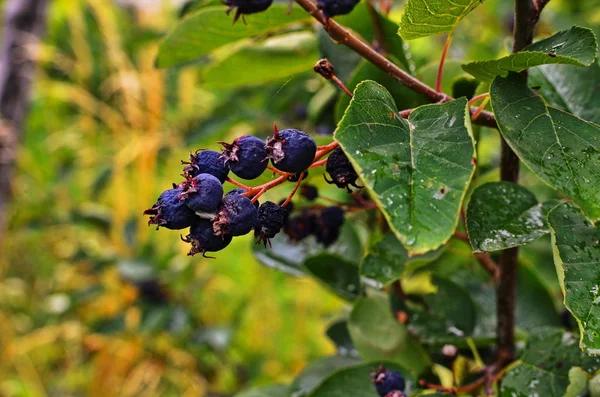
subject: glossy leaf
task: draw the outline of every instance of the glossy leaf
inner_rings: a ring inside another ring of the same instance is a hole
[[[391,361],[404,366],[414,374],[418,374],[429,365],[429,358],[427,353],[420,345],[416,339],[409,335],[407,328],[399,323],[393,315],[387,300],[380,296],[371,296],[357,301],[349,317],[348,329],[355,345],[362,358],[367,361],[376,361],[380,360]]]
[[[325,379],[333,372],[345,368],[361,364],[359,359],[340,356],[332,356],[330,357],[326,357],[315,360],[308,364],[306,368],[298,375],[289,388],[289,397],[300,397],[308,395],[311,392]]]
[[[549,221],[552,232],[555,263],[561,286],[564,293],[564,304],[577,320],[580,330],[580,347],[590,354],[599,355],[600,351],[600,229],[593,226],[572,203],[562,203],[549,213]]]
[[[408,370],[394,363],[377,361],[368,364],[364,364],[343,369],[337,371],[332,374],[319,385],[309,396],[314,397],[374,397],[378,395],[372,383],[370,375],[372,370],[382,364],[388,369],[398,372],[405,378],[406,384],[406,393],[412,393],[416,388],[415,382]]]
[[[310,17],[305,11],[295,7],[290,13],[287,5],[272,5],[267,11],[247,16],[245,24],[240,22],[232,25],[232,16],[225,13],[227,7],[223,6],[206,7],[184,18],[167,36],[160,46],[156,62],[158,67],[168,67],[180,63],[192,61],[211,52],[216,49],[243,39],[278,31],[292,23],[310,19]]]
[[[234,397],[289,397],[288,386],[284,385],[271,385],[269,386],[253,388],[249,390],[236,394]]]
[[[478,187],[471,196],[467,212],[467,229],[469,234],[470,242],[474,252],[482,252],[495,251],[527,244],[550,232],[545,222],[546,213],[557,203],[553,202],[543,205],[538,203],[533,193],[521,186],[513,183],[503,182],[491,182]]]
[[[481,0],[408,0],[405,6],[404,13],[401,20],[399,32],[400,36],[405,40],[409,40],[434,34],[451,32],[461,20],[481,3]]]
[[[314,59],[318,58],[317,44],[314,34],[307,32],[300,32],[277,36],[258,44],[252,44],[241,49],[222,60],[211,65],[204,74],[205,87],[209,89],[213,88],[234,87],[264,83],[296,75],[303,72],[312,71],[314,64]],[[241,69],[240,65],[245,65]]]
[[[357,170],[364,184],[383,213],[393,231],[411,254],[422,253],[438,248],[448,240],[455,230],[462,201],[474,170],[473,159],[475,155],[466,98],[437,105],[424,105],[413,111],[408,121],[400,117],[392,97],[386,89],[373,81],[365,81],[357,86],[354,96],[335,133],[335,137]]]
[[[570,382],[569,373],[572,367],[579,367],[591,374],[599,368],[598,359],[588,356],[577,348],[577,340],[575,336],[558,328],[543,327],[535,330],[530,333],[527,346],[521,358],[523,364],[519,365],[508,372],[502,382],[501,397],[528,397],[534,395],[554,397],[563,397],[566,392]]]
[[[529,70],[529,85],[541,87],[539,92],[550,105],[573,114],[587,121],[600,124],[600,90],[596,87],[600,86],[600,67],[597,62],[588,67],[584,68],[568,65],[545,65]]]
[[[550,37],[530,45],[520,52],[495,60],[475,62],[463,65],[463,69],[480,80],[491,80],[496,76],[506,76],[510,71],[517,72],[543,64],[565,64],[581,66],[590,66],[594,60],[598,49],[596,39],[591,29],[576,27],[559,32]]]
[[[600,126],[586,122],[572,115],[547,106],[539,95],[528,87],[523,77],[515,73],[510,73],[507,78],[497,77],[491,85],[491,102],[503,137],[524,163],[543,180],[551,186],[561,191],[582,206],[588,216],[594,219],[600,218],[600,163],[597,159],[600,155]]]
[[[316,278],[337,295],[348,300],[354,300],[361,295],[361,288],[358,265],[356,263],[348,261],[337,255],[324,253],[308,258],[304,263],[304,267]]]

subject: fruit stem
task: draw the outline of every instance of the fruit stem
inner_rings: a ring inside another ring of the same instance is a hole
[[[336,75],[333,75],[331,79],[335,82],[338,87],[351,98],[353,97],[353,94]]]
[[[436,78],[435,89],[439,94],[443,91],[441,89],[443,76],[443,71],[447,55],[453,36],[454,29],[448,33],[442,53],[438,69]]]
[[[481,113],[485,107],[486,107],[490,100],[490,98],[489,96],[485,98],[472,116],[472,120],[475,120]]]
[[[306,174],[306,171],[304,171],[300,176],[297,181],[295,186],[293,190],[281,206],[285,208],[289,203],[290,202],[300,186],[303,179]]]
[[[322,159],[324,160],[317,161],[312,164],[309,168],[315,168],[326,164],[327,163],[327,159]]]
[[[327,145],[318,147],[318,150],[312,163],[316,162],[339,146],[339,144],[337,141],[333,141],[333,142]]]
[[[268,169],[273,172],[280,175],[288,175],[288,173],[281,171],[270,165],[267,165],[267,169]]]
[[[252,189],[252,188],[246,185],[245,185],[238,181],[228,176],[227,178],[226,176],[226,181],[234,185],[244,189],[248,191]]]
[[[490,96],[488,95],[490,95],[488,91],[487,93],[485,93],[475,96],[468,101],[468,103],[471,107],[473,105],[480,100]]]

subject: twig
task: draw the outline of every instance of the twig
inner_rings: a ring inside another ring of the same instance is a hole
[[[248,191],[252,189],[252,188],[246,185],[245,185],[238,181],[230,177],[226,177],[226,181],[232,184]]]
[[[490,100],[490,98],[488,95],[482,102],[477,109],[477,111],[476,112],[472,114],[472,120],[476,120],[483,110],[486,107]]]
[[[313,70],[327,80],[331,80],[344,92],[349,96],[353,98],[353,94],[335,74],[335,70],[334,66],[330,63],[328,59],[325,58],[318,61],[313,68]]]
[[[302,172],[302,173],[298,179],[295,186],[293,190],[281,206],[282,207],[286,207],[292,199],[295,194],[300,186],[304,177],[306,174],[306,172]]]
[[[471,107],[473,105],[480,100],[484,99],[485,98],[490,96],[489,92],[483,94],[481,94],[474,97],[469,100],[468,103]]]
[[[442,84],[444,66],[448,51],[452,40],[453,34],[453,30],[448,33],[448,34],[442,53],[437,73],[436,80],[435,88],[437,92],[442,92],[441,88]]]
[[[310,0],[294,0],[323,26],[333,39],[345,45],[410,89],[424,96],[432,103],[445,102],[454,99],[445,93],[439,93],[430,87],[406,72],[365,43],[347,29],[340,25],[332,19],[326,21],[324,16]],[[497,124],[492,113],[484,111],[476,121],[477,124],[483,125],[492,128],[497,128]]]

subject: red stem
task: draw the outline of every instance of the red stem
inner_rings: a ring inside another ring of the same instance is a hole
[[[300,186],[303,179],[306,173],[307,172],[303,172],[300,176],[293,190],[281,206],[282,207],[286,207],[292,199],[295,194]]]
[[[452,30],[448,35],[444,46],[437,74],[435,86],[436,91],[442,93],[441,87],[442,85],[443,71],[447,54],[452,40],[453,34]]]

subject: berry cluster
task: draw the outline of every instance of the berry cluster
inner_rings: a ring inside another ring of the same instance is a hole
[[[405,387],[405,379],[398,373],[393,371],[387,370],[382,366],[378,370],[371,373],[372,381],[380,397],[406,397],[404,393]]]
[[[315,236],[318,242],[328,246],[337,239],[344,221],[344,212],[339,206],[306,208],[298,216],[290,217],[292,196],[300,187],[309,167],[327,163],[326,169],[335,184],[349,190],[348,185],[359,187],[355,183],[358,177],[343,152],[334,144],[318,147],[311,136],[302,131],[294,129],[279,130],[275,127],[273,135],[265,141],[253,136],[243,136],[230,143],[220,142],[223,148],[221,153],[210,150],[200,150],[190,155],[190,161],[184,162],[183,181],[162,193],[155,204],[143,213],[150,216],[149,224],[176,230],[189,228],[189,232],[182,240],[192,245],[189,255],[219,251],[228,246],[234,237],[254,232],[257,242],[270,246],[270,239],[282,230],[294,241],[299,241],[311,235]],[[268,201],[260,204],[258,198],[269,189],[286,181],[295,181],[296,187],[289,198],[278,204]],[[229,177],[229,172],[244,180],[256,179],[268,169],[281,176],[267,184],[256,187],[249,187]],[[313,186],[304,184],[299,193],[312,202],[318,197],[318,190]],[[225,193],[222,184],[227,181],[240,187]],[[317,164],[316,160],[333,151],[331,156]]]

